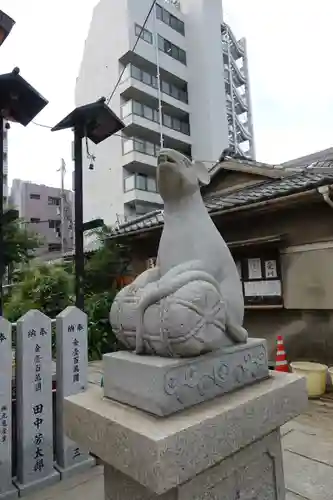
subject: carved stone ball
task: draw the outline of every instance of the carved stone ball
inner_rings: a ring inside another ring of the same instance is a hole
[[[219,293],[214,286],[207,282],[201,281],[193,281],[183,286],[173,293],[148,307],[144,315],[144,353],[157,355],[165,357],[191,357],[210,352],[233,344],[225,334],[225,305]],[[110,313],[110,321],[116,336],[128,349],[135,349],[136,343],[136,327],[138,315],[138,304],[140,300],[147,291],[147,287],[141,290],[129,285],[120,291],[113,304]]]

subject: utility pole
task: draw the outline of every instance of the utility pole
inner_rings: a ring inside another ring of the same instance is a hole
[[[163,108],[162,101],[161,80],[160,65],[159,56],[159,52],[158,41],[159,43],[157,27],[156,25],[157,15],[156,11],[157,7],[155,4],[153,13],[153,17],[154,29],[153,27],[154,35],[154,39],[156,59],[157,73],[157,81],[158,99],[159,121],[160,144],[160,148],[163,149],[164,145],[163,122]]]
[[[65,227],[65,197],[64,182],[66,170],[66,165],[64,159],[61,159],[61,167],[57,170],[60,171],[61,179],[61,201],[60,206],[61,228],[61,250],[63,256],[67,250],[66,246]]]

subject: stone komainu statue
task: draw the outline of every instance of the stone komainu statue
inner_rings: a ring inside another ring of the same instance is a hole
[[[136,278],[134,282],[120,291],[115,299],[110,312],[110,321],[117,337],[128,348],[135,349],[137,354],[153,354],[166,357],[191,357],[217,350],[223,347],[247,341],[247,333],[243,326],[244,305],[242,289],[238,272],[235,263],[225,242],[213,223],[202,200],[199,186],[209,184],[209,174],[204,164],[191,161],[177,151],[163,149],[159,153],[157,176],[159,191],[164,202],[164,226],[159,247],[156,267],[146,271]]]

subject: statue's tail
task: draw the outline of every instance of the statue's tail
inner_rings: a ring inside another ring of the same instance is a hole
[[[217,292],[220,293],[220,285],[209,273],[198,270],[191,270],[175,275],[173,269],[173,276],[168,280],[163,279],[157,282],[157,286],[144,296],[138,305],[138,313],[136,333],[136,354],[142,354],[144,350],[143,340],[144,330],[144,315],[147,308],[153,304],[157,303],[162,299],[172,294],[185,285],[194,281],[204,281],[213,285]]]

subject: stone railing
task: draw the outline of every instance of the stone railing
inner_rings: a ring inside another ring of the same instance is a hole
[[[85,451],[65,436],[64,430],[63,403],[65,397],[84,391],[87,387],[88,366],[87,343],[87,315],[75,307],[68,307],[55,319],[56,362],[52,362],[52,320],[39,311],[31,310],[18,320],[15,326],[0,316],[0,485],[0,497],[18,493],[23,495],[64,478],[75,471],[80,471],[93,465],[95,460]],[[13,338],[12,333],[16,329],[14,353],[15,361],[13,361]]]

